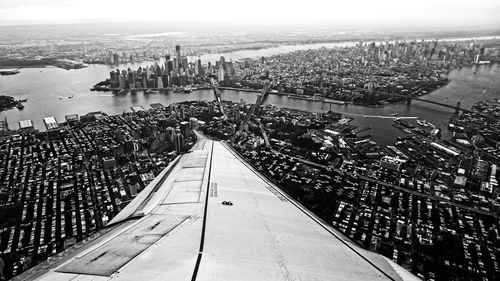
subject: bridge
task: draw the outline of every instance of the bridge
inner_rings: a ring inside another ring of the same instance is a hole
[[[241,124],[239,129],[233,137],[231,141],[234,142],[236,139],[242,132],[243,131],[250,120],[251,117],[257,108],[261,106],[267,97],[270,89],[271,89],[272,85],[273,87],[277,81],[278,80],[274,79],[271,82],[264,86],[262,90],[260,95],[257,95],[257,99],[255,103],[255,105],[254,103],[246,114],[245,118]]]
[[[408,95],[406,95],[394,93],[381,92],[373,91],[373,93],[384,94],[388,94],[394,96],[401,97],[407,99],[408,104],[410,104],[412,100],[415,100],[441,106],[448,108],[455,109],[455,113],[459,113],[460,111],[467,112],[472,112],[471,110],[465,109],[460,107],[461,102],[459,100],[456,105],[452,105],[440,102],[424,99],[417,97],[414,96],[423,90],[422,86],[417,89]]]
[[[417,92],[416,91],[408,95],[397,94],[391,93],[391,95],[396,96],[403,97],[408,99],[408,103],[411,103],[412,100],[415,100],[428,103],[437,105],[453,109],[455,109],[455,113],[459,114],[459,111],[468,112],[472,112],[471,110],[465,109],[460,107],[461,102],[459,100],[456,105],[452,105],[444,103],[434,101],[420,98],[418,97],[413,97],[413,93]]]
[[[461,102],[459,100],[455,106],[453,105],[448,104],[425,99],[412,97],[411,95],[409,96],[398,94],[392,94],[390,95],[396,96],[403,97],[408,99],[408,103],[411,103],[412,100],[415,100],[428,103],[437,105],[453,109],[455,109],[455,113],[458,113],[459,111],[468,112],[472,112],[471,110],[465,109],[460,107]]]
[[[222,102],[221,95],[218,88],[219,88],[219,84],[218,83],[215,79],[211,78],[211,83],[213,90],[215,98],[215,100],[219,106],[220,108],[221,113],[223,114],[223,118],[227,120],[228,119],[223,107]]]

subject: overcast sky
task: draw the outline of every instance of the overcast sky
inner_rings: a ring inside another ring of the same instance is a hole
[[[432,27],[441,28],[452,27],[465,29],[483,27],[492,29],[500,27],[500,0],[379,0],[246,0],[242,1],[236,0],[0,0],[0,24],[48,23],[101,22],[147,22],[151,21],[248,24],[301,24],[378,27]]]

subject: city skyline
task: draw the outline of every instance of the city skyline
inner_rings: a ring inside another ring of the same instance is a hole
[[[315,0],[304,3],[297,1],[267,1],[259,0],[243,5],[226,0],[206,1],[190,1],[189,7],[180,2],[168,2],[151,0],[143,5],[137,5],[132,1],[113,1],[99,2],[95,0],[85,1],[69,1],[47,0],[41,1],[25,0],[0,3],[0,25],[50,24],[92,23],[115,22],[152,22],[176,24],[180,25],[213,24],[224,25],[230,23],[235,26],[316,26],[346,28],[396,28],[447,29],[492,29],[500,27],[500,20],[497,16],[500,12],[500,2],[492,0],[468,1],[454,1],[450,0],[409,2],[403,3],[394,0],[372,1],[361,0],[336,2]],[[239,8],[244,8],[244,13],[240,12]]]

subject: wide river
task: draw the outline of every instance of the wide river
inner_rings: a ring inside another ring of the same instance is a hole
[[[83,114],[98,110],[111,114],[116,114],[130,110],[131,106],[141,105],[146,108],[153,103],[161,103],[165,105],[175,102],[194,100],[213,100],[212,90],[202,90],[187,94],[172,93],[144,95],[141,91],[134,95],[129,94],[117,96],[110,93],[94,92],[89,90],[94,84],[107,78],[114,67],[103,65],[91,65],[87,68],[76,70],[67,70],[56,68],[38,68],[22,69],[20,74],[9,76],[0,76],[0,95],[6,95],[28,99],[23,110],[13,109],[0,113],[0,118],[7,118],[10,128],[18,128],[18,121],[31,119],[37,129],[44,130],[43,117],[54,116],[60,122],[64,121],[65,114]],[[373,134],[372,139],[382,145],[391,145],[400,133],[391,123],[390,115],[396,113],[403,116],[423,117],[430,122],[443,129],[444,137],[449,136],[446,129],[447,122],[454,110],[423,102],[413,101],[411,105],[398,104],[375,108],[350,105],[331,105],[332,110],[354,117],[353,124],[362,127],[371,125],[373,129],[367,133]],[[424,99],[443,102],[454,105],[460,100],[462,107],[468,108],[478,100],[493,100],[500,97],[500,64],[466,67],[449,72],[451,83],[425,96]],[[228,59],[237,60],[241,58],[267,56],[302,49],[311,49],[323,47],[350,46],[356,43],[347,42],[288,46],[267,49],[239,51],[223,54],[209,54],[201,56],[202,62],[212,61],[223,55]],[[291,99],[286,96],[270,95],[266,102],[278,106],[310,111],[325,112],[330,109],[330,105],[311,101]],[[224,90],[222,94],[224,100],[254,102],[256,94],[242,91]],[[148,63],[121,65],[120,70],[129,67],[133,69],[150,64]]]

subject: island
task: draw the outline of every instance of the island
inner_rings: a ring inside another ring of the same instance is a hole
[[[2,111],[10,109],[16,106],[17,106],[18,102],[13,97],[4,95],[0,95],[0,111]]]

